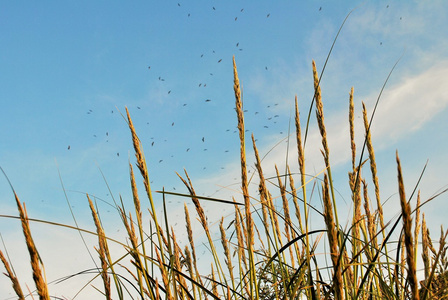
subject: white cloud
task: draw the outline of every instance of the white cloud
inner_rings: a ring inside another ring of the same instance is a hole
[[[395,141],[421,128],[427,122],[437,114],[443,112],[448,104],[448,96],[445,91],[448,75],[448,61],[443,61],[436,64],[418,75],[406,77],[398,84],[388,89],[386,89],[380,101],[372,127],[372,133],[375,139],[382,145]],[[372,113],[375,97],[368,97],[368,103],[370,104],[369,115]]]

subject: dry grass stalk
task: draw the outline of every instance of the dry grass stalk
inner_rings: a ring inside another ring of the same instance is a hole
[[[241,92],[235,58],[233,57],[234,84],[235,102],[238,122],[238,126],[240,141],[240,153],[241,169],[242,189],[244,200],[247,236],[247,245],[250,267],[250,279],[251,295],[256,297],[258,300],[258,291],[255,270],[255,265],[253,249],[254,243],[254,233],[253,224],[248,186],[247,169],[245,149],[245,137],[244,122],[243,105],[241,96]]]
[[[405,236],[403,235],[400,236],[401,250],[401,255],[399,264],[401,269],[401,286],[404,287],[405,285],[405,281],[406,261],[406,257],[405,252],[406,254],[406,249],[403,249],[405,242]],[[405,290],[403,287],[401,290],[401,297],[404,298]]]
[[[8,277],[9,277],[12,283],[13,288],[19,300],[24,300],[25,298],[23,293],[19,282],[13,271],[11,269],[9,264],[2,251],[0,249],[0,258],[4,265],[7,273],[4,274]]]
[[[216,250],[209,228],[207,218],[201,205],[197,197],[191,181],[188,174],[186,170],[184,170],[185,174],[187,178],[188,182],[184,179],[177,173],[178,176],[183,182],[188,189],[193,202],[196,208],[197,213],[199,217],[199,220],[206,234],[212,255],[217,268],[217,270],[220,280],[226,281],[225,277],[222,277],[223,274],[221,264],[219,260],[219,257]]]
[[[334,217],[335,221],[337,227],[339,227],[338,215],[333,186],[333,183],[330,163],[329,156],[330,155],[329,150],[326,131],[324,120],[323,105],[321,94],[321,91],[319,79],[316,67],[315,61],[313,59],[312,64],[313,70],[314,84],[316,107],[316,115],[319,129],[322,139],[323,152],[321,149],[327,171],[328,176],[331,195],[331,198],[333,202]]]
[[[139,198],[136,184],[132,166],[133,165],[129,164],[130,173],[131,187],[134,203],[134,205],[136,213],[137,223],[139,228],[142,229],[142,215],[141,206]]]
[[[146,291],[144,287],[142,281],[143,277],[148,288],[152,288],[150,282],[146,272],[141,270],[147,270],[148,268],[142,261],[138,248],[138,241],[135,230],[134,224],[131,213],[129,213],[129,222],[125,212],[123,208],[119,208],[120,215],[123,223],[124,224],[130,240],[131,242],[131,246],[128,250],[134,260],[134,263],[136,267],[138,278],[136,278],[139,284],[139,289],[140,287],[142,293]]]
[[[196,256],[194,242],[192,232],[192,230],[190,218],[187,206],[184,202],[184,206],[185,218],[186,222],[187,234],[191,249],[192,249],[192,254],[193,262],[196,266]]]
[[[354,89],[352,86],[349,96],[349,118],[350,136],[351,144],[352,162],[352,166],[353,172],[355,171],[356,167],[356,146],[354,136],[354,103],[353,99]]]
[[[366,108],[364,102],[362,102],[363,110],[363,118],[366,136],[366,145],[369,153],[370,163],[370,167],[372,175],[374,185],[375,189],[375,194],[377,205],[377,209],[378,211],[381,228],[384,228],[383,210],[380,198],[379,189],[379,184],[377,174],[377,169],[374,150],[372,143],[371,136],[371,132],[368,120]]]
[[[370,209],[370,203],[368,195],[368,190],[366,181],[362,178],[363,188],[364,208],[366,216],[368,233],[369,233],[370,245],[371,245],[376,248],[377,243],[376,236],[375,231],[376,233],[375,226],[374,217],[371,212]]]
[[[430,269],[431,263],[430,265],[429,246],[429,235],[426,224],[425,215],[423,212],[422,217],[422,258],[424,265],[424,269],[425,279],[426,281],[429,277]]]
[[[206,217],[203,209],[196,195],[195,191],[193,187],[190,179],[186,170],[183,171],[185,172],[188,182],[181,177],[176,171],[176,173],[178,176],[182,181],[189,191],[192,200],[194,205],[195,205],[196,210],[199,217],[200,222],[202,226],[208,235],[210,233]]]
[[[313,59],[312,63],[314,82],[315,95],[316,107],[316,115],[318,123],[318,127],[322,138],[322,144],[324,151],[324,158],[325,164],[328,169],[329,166],[329,149],[327,139],[326,130],[324,122],[323,105],[321,95],[321,89],[319,83],[319,79],[316,67],[315,61]]]
[[[362,216],[361,215],[361,193],[360,186],[361,180],[360,182],[361,176],[357,173],[359,172],[356,168],[354,172],[349,172],[349,176],[350,186],[352,192],[353,210],[353,217],[352,221],[353,231],[353,246],[354,244],[353,252],[353,256],[357,255],[357,251],[361,248],[360,245],[360,224]],[[358,177],[358,180],[355,179]]]
[[[343,300],[343,285],[342,281],[341,268],[340,263],[338,267],[339,256],[337,232],[333,215],[333,211],[332,202],[330,198],[328,178],[326,174],[324,174],[324,181],[322,185],[322,189],[324,210],[324,216],[327,229],[328,240],[330,247],[330,254],[334,268],[334,280],[333,284],[335,295],[335,299],[339,300]]]
[[[213,294],[217,297],[219,297],[218,288],[218,286],[216,282],[215,274],[213,266],[213,264],[211,264],[211,274],[212,280],[211,282],[212,286],[212,290]]]
[[[238,205],[235,205],[235,220],[234,225],[236,233],[238,246],[237,247],[238,261],[243,263],[244,267],[243,269],[240,263],[240,274],[246,272],[247,268],[247,263],[244,250],[245,248],[245,244],[243,232],[241,228],[242,222],[241,216],[241,212]],[[240,276],[241,279],[244,276]],[[246,278],[245,275],[244,278]]]
[[[234,282],[233,267],[231,259],[230,251],[229,247],[229,243],[226,237],[226,233],[223,225],[224,219],[224,217],[222,217],[219,225],[221,236],[221,242],[224,250],[225,258],[226,256],[225,262],[229,271],[230,277],[232,281],[232,283]]]
[[[301,233],[303,233],[304,232],[301,215],[300,209],[297,199],[298,201],[297,191],[295,187],[294,181],[289,165],[287,166],[289,177],[291,192],[292,197],[293,195],[293,201],[295,208],[295,212],[297,220],[298,220],[299,226]]]
[[[345,277],[346,276],[348,280],[346,280],[350,283],[348,285],[349,289],[353,289],[353,290],[349,292],[353,295],[355,295],[358,287],[353,284],[356,282],[355,278],[353,274],[352,265],[350,265],[350,259],[346,251],[343,252],[343,258],[345,263],[346,269],[345,271],[346,273]]]
[[[266,186],[266,182],[264,176],[263,171],[261,167],[261,162],[259,157],[258,148],[257,150],[255,139],[253,133],[251,136],[253,144],[254,153],[255,155],[256,161],[255,165],[258,172],[260,181],[259,180],[259,185],[260,201],[262,208],[263,219],[262,221],[266,231],[267,233],[269,229],[268,215],[268,211],[269,205],[267,201],[268,197],[268,190]]]
[[[138,194],[135,178],[133,170],[132,164],[129,163],[130,176],[131,186],[132,193],[137,222],[137,226],[139,230],[139,234],[142,242],[141,244],[143,252],[143,256],[146,256],[146,251],[144,241],[144,236],[142,220],[142,216],[141,205]],[[148,287],[150,286],[148,278],[145,271],[142,275],[141,270],[149,268],[145,259],[144,266],[138,254],[137,238],[135,237],[135,241],[136,246],[133,245],[133,251],[134,255],[137,254],[137,257],[134,257],[135,261],[141,269],[137,268],[138,278],[139,282],[141,282],[144,276],[147,283]],[[133,227],[132,218],[131,220],[132,230],[134,233],[133,235],[135,236],[135,231]],[[140,289],[142,286],[140,283]]]
[[[410,204],[407,202],[405,192],[403,181],[401,166],[397,151],[396,155],[398,175],[398,184],[399,188],[400,202],[402,210],[403,223],[404,231],[404,242],[406,250],[408,271],[408,276],[409,282],[412,292],[412,299],[419,300],[418,285],[416,274],[416,268],[413,245],[414,246],[412,233],[411,229],[412,225],[411,213]]]
[[[268,191],[268,197],[267,202],[268,204],[270,217],[273,222],[273,228],[274,226],[276,236],[275,237],[275,242],[277,242],[281,245],[283,244],[282,239],[282,235],[280,229],[278,218],[275,207],[272,197],[272,196]],[[276,248],[279,249],[279,247]]]
[[[140,171],[143,178],[144,178],[145,188],[147,188],[148,194],[149,192],[149,186],[148,173],[145,159],[142,148],[141,143],[138,137],[127,107],[126,106],[126,110],[128,121],[128,125],[130,129],[132,137],[135,154],[137,160],[136,164]]]
[[[16,203],[18,208],[22,226],[22,228],[30,257],[33,274],[33,279],[36,285],[36,287],[40,300],[46,299],[45,300],[50,299],[46,280],[43,274],[43,264],[36,247],[34,241],[32,237],[27,214],[25,204],[22,206],[16,193],[14,192]]]
[[[286,187],[284,186],[282,181],[278,170],[277,165],[275,165],[275,168],[277,176],[279,187],[281,194],[283,209],[284,222],[285,230],[285,234],[287,241],[291,241],[291,233],[290,231],[294,232],[292,228],[292,222],[290,217],[288,200],[286,196]],[[294,269],[294,256],[292,247],[289,247],[289,251],[291,260],[291,264]]]
[[[289,176],[290,185],[292,198],[293,198],[293,202],[295,207],[295,212],[299,227],[301,233],[303,233],[303,229],[301,215],[299,205],[298,206],[296,187],[295,189],[294,181],[289,165],[287,165],[287,169]],[[294,243],[294,247],[296,252],[296,258],[298,262],[301,260],[301,256],[299,247],[298,243]],[[292,235],[292,237],[294,240],[297,236],[296,231],[292,229],[291,231]]]
[[[193,267],[191,253],[188,246],[185,246],[184,251],[185,259],[185,263],[190,276],[194,281],[196,277],[195,274],[195,270]],[[193,296],[196,300],[196,285],[192,283]]]
[[[158,279],[155,279],[155,289],[156,299],[161,299],[159,289]]]
[[[146,163],[141,144],[139,139],[137,135],[128,110],[126,106],[126,111],[128,122],[128,126],[131,132],[135,154],[137,160],[136,164],[140,171],[147,194],[150,204],[151,209],[149,211],[151,216],[154,221],[156,229],[156,232],[161,253],[162,261],[165,257],[164,253],[163,240],[163,232],[160,228],[160,226],[157,219],[157,215],[151,191],[149,177]],[[141,230],[142,243],[143,241],[143,234]],[[144,245],[143,243],[142,245],[145,255]],[[160,266],[164,269],[164,263]]]
[[[299,113],[297,96],[295,96],[295,118],[296,134],[296,138],[298,150],[298,159],[301,176],[301,178],[302,188],[305,189],[305,158],[301,134],[300,115]]]
[[[158,262],[159,262],[159,268],[161,273],[162,279],[165,289],[166,295],[166,299],[171,300],[173,300],[174,299],[172,295],[170,284],[170,283],[166,269],[163,265],[163,261],[162,260],[159,252],[156,246],[155,249],[155,250]]]
[[[135,260],[134,256],[138,257],[138,241],[136,236],[135,229],[132,218],[132,216],[129,212],[129,221],[128,221],[125,210],[121,208],[119,208],[120,215],[122,219],[123,224],[124,224],[130,240],[132,246],[131,253]]]
[[[298,151],[298,159],[300,171],[301,184],[303,199],[304,212],[305,222],[305,226],[304,231],[306,235],[305,243],[304,247],[306,251],[306,256],[308,272],[312,273],[311,272],[311,263],[310,246],[310,242],[308,232],[308,208],[306,188],[305,171],[305,158],[303,145],[302,141],[300,119],[300,115],[298,105],[297,96],[295,96],[295,116],[296,136]],[[308,298],[314,296],[308,288]],[[308,280],[308,285],[312,285],[311,284],[310,276],[307,276]],[[303,234],[303,228],[302,231]]]
[[[174,265],[175,269],[179,272],[174,272],[174,278],[175,276],[177,282],[182,286],[186,287],[188,285],[187,284],[184,277],[179,274],[182,273],[182,268],[181,261],[183,254],[177,242],[176,237],[174,231],[174,230],[171,226],[171,234],[173,243],[174,255]],[[179,290],[181,294],[181,299],[184,299],[186,295],[185,296],[185,291],[180,287],[175,290]]]
[[[87,196],[88,200],[96,228],[99,242],[99,249],[97,249],[100,257],[102,270],[101,274],[105,290],[106,298],[111,300],[110,279],[107,273],[108,267],[107,261],[107,257],[109,257],[109,252],[106,240],[106,236],[100,222],[98,215],[90,198],[88,194]]]
[[[418,254],[418,249],[419,241],[418,243],[419,232],[421,227],[420,218],[420,205],[421,201],[420,194],[420,190],[418,191],[416,209],[415,226],[414,237],[415,237],[414,250],[414,257],[417,258]],[[415,259],[415,268],[417,268],[417,259]]]
[[[192,278],[197,280],[202,286],[203,284],[202,279],[198,270],[197,263],[196,253],[195,248],[192,231],[191,222],[187,206],[184,202],[185,220],[186,220],[187,234],[191,250],[191,258],[192,256],[191,262],[191,266],[192,266],[191,270]],[[195,290],[195,285],[193,285],[193,289]]]

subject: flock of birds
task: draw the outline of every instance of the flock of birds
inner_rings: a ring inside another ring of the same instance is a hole
[[[260,125],[264,128],[267,129],[275,125],[280,115],[276,113],[279,103],[275,103],[267,106],[265,110],[261,113],[258,111],[253,112],[253,115],[259,115],[265,117],[264,125]],[[207,151],[207,136],[202,136],[194,145],[184,148],[184,151],[190,153],[199,148],[203,151]],[[158,141],[152,136],[150,143],[151,147],[156,147],[164,141]],[[166,78],[162,75],[156,75],[155,79],[161,82],[166,86]],[[207,82],[200,82],[196,84],[198,88],[207,88]],[[225,132],[237,134],[237,129],[226,128]],[[243,47],[240,47],[240,42],[236,42],[234,45],[238,51],[243,51]],[[148,72],[154,72],[156,68],[152,68],[149,64],[147,67]],[[207,98],[202,100],[203,102],[208,103],[212,102],[213,99]],[[166,95],[171,95],[173,91],[172,89],[166,89]],[[165,158],[160,158],[156,160],[159,164],[163,163]],[[216,63],[220,64],[224,59],[217,57]],[[87,115],[91,115],[94,113],[92,109],[87,110]],[[109,132],[105,131],[106,143],[108,140]],[[204,58],[204,53],[197,54],[201,59]],[[232,152],[228,149],[221,149],[225,153]],[[213,69],[212,72],[208,72],[209,76],[214,76]],[[171,122],[171,127],[175,127],[175,121]],[[270,18],[271,14],[267,13],[265,18]],[[93,133],[93,138],[97,138],[99,135]],[[115,156],[120,157],[120,152],[116,152]],[[240,13],[244,13],[244,8],[240,8]],[[262,66],[267,71],[269,70],[268,66]],[[177,3],[178,8],[182,6],[182,3]],[[186,107],[189,103],[183,103],[182,106]],[[322,11],[322,7],[318,7],[318,12]],[[234,21],[238,21],[238,17],[234,17]],[[215,50],[211,50],[212,54],[216,54]],[[139,106],[135,107],[139,110],[143,108]],[[67,150],[71,149],[71,145],[68,145]],[[272,114],[267,116],[266,112],[270,112]],[[216,7],[211,7],[212,10],[216,10]],[[284,131],[279,131],[280,134],[284,134]],[[249,112],[248,110],[244,110],[245,114]],[[246,128],[246,132],[250,132],[250,130]],[[188,13],[188,17],[190,17],[191,13]],[[113,110],[109,113],[114,114]],[[383,45],[381,41],[379,45]],[[206,169],[205,165],[202,169]],[[266,118],[269,123],[266,123]],[[260,123],[264,121],[260,121]],[[164,142],[166,142],[165,138]]]

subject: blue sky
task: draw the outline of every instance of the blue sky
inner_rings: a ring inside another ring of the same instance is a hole
[[[103,173],[116,200],[121,194],[126,204],[131,204],[127,161],[134,162],[130,133],[121,114],[128,106],[146,155],[153,189],[186,192],[175,173],[187,169],[198,193],[231,199],[231,195],[238,197],[238,162],[239,148],[234,107],[232,59],[234,54],[243,89],[246,129],[255,135],[260,152],[264,156],[275,144],[280,143],[264,160],[263,166],[268,174],[274,174],[274,164],[284,169],[289,121],[293,115],[294,95],[298,96],[303,123],[313,95],[311,63],[314,58],[320,73],[337,31],[348,13],[356,7],[341,32],[327,66],[321,84],[330,144],[330,158],[339,174],[335,181],[341,193],[340,203],[350,209],[347,179],[350,155],[348,136],[348,93],[354,85],[356,117],[361,116],[361,101],[365,102],[370,114],[383,84],[396,61],[402,57],[384,90],[372,128],[373,142],[376,147],[380,182],[384,199],[390,198],[387,211],[391,219],[397,212],[395,150],[399,149],[409,195],[427,159],[429,164],[421,186],[424,200],[446,186],[447,113],[448,95],[445,90],[448,74],[447,3],[443,1],[285,1],[281,2],[265,1],[135,1],[132,5],[117,1],[80,1],[39,3],[18,1],[0,4],[0,129],[0,165],[7,174],[22,201],[26,202],[30,217],[73,224],[59,176],[59,172],[78,222],[93,230],[85,192],[109,202],[113,201],[101,173]],[[63,245],[73,249],[72,239],[79,245],[79,237],[63,230],[35,224],[39,247],[46,257],[57,257]],[[0,229],[9,252],[27,256],[17,221],[1,218]],[[317,173],[323,168],[317,131],[311,129],[307,149],[307,165],[311,175]],[[424,209],[435,235],[448,208],[444,195]],[[0,179],[1,215],[17,215],[15,203],[6,179]],[[51,280],[83,268],[77,261],[63,269],[49,260],[45,265]],[[116,233],[116,216],[106,204],[100,202],[105,222]],[[169,198],[173,222],[181,215],[183,199]],[[289,162],[293,170],[298,171],[295,144],[291,140]],[[18,271],[26,273],[26,261],[12,254],[12,260]],[[12,291],[6,278],[0,278],[0,295],[8,295]],[[223,208],[209,207],[210,219],[231,212]],[[359,149],[363,136],[361,119],[357,118],[357,138]],[[56,285],[52,290],[59,295],[70,288]],[[248,148],[249,164],[253,164],[252,151]],[[180,221],[176,228],[184,230]]]

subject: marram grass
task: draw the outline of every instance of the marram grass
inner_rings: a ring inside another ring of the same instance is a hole
[[[344,224],[350,224],[350,228],[342,228],[338,216],[330,163],[330,153],[324,119],[323,100],[315,61],[312,65],[316,103],[317,126],[321,135],[325,168],[309,179],[305,169],[306,158],[299,112],[299,104],[295,96],[295,138],[297,142],[297,165],[288,165],[283,175],[275,165],[276,179],[265,177],[254,134],[252,138],[259,192],[251,195],[247,169],[243,101],[235,58],[233,64],[235,101],[240,142],[241,192],[233,198],[233,202],[197,196],[191,179],[185,170],[185,178],[178,174],[188,193],[175,195],[162,191],[153,194],[150,187],[150,177],[142,147],[128,109],[126,114],[135,152],[136,165],[140,173],[140,179],[135,177],[132,164],[129,166],[133,213],[126,211],[123,202],[116,208],[128,238],[124,243],[109,238],[103,228],[94,202],[86,195],[97,231],[93,232],[47,221],[42,222],[97,236],[99,246],[95,247],[100,267],[94,267],[95,273],[92,278],[102,278],[102,286],[93,286],[98,292],[98,298],[113,299],[196,299],[338,299],[448,299],[448,268],[446,239],[447,233],[442,230],[438,250],[432,243],[422,206],[433,198],[421,202],[419,193],[416,199],[406,197],[400,160],[397,153],[397,183],[401,212],[399,217],[388,221],[384,220],[371,133],[372,116],[369,123],[366,107],[363,103],[364,131],[368,157],[357,157],[354,135],[354,93],[352,88],[348,98],[351,159],[349,175],[353,214]],[[0,251],[0,258],[18,299],[37,297],[50,300],[52,287],[47,282],[42,262],[37,250],[38,245],[31,236],[31,226],[25,208],[14,194],[20,217],[2,216],[20,220],[30,256],[30,264],[36,289],[24,292],[19,274],[15,274],[12,261],[23,258],[5,256],[6,251]],[[196,210],[193,220],[185,203],[184,209],[187,234],[183,239],[187,246],[179,246],[179,236],[169,224],[165,205],[166,197],[181,196],[187,201],[192,201]],[[220,239],[212,239],[215,227],[211,226],[202,205],[202,201],[218,201],[235,209],[231,217],[221,218],[218,227]],[[206,237],[206,246],[213,259],[205,261],[199,254],[193,233],[193,222],[199,222]],[[112,259],[110,243],[118,243],[126,253],[118,259]],[[312,217],[321,217],[321,228],[310,230],[310,210],[318,211]],[[416,271],[419,252],[424,270],[424,279],[418,282]],[[320,198],[323,207],[319,209],[308,203],[313,195]],[[141,179],[145,188],[145,197],[140,197],[135,183]],[[164,214],[158,217],[155,203],[163,203]],[[376,195],[374,201],[369,197],[368,190],[371,184]],[[373,182],[362,176],[363,172],[372,174]],[[131,261],[131,267],[122,265],[122,259]],[[142,213],[147,208],[150,214],[145,220]],[[274,192],[279,195],[280,206],[273,197]],[[272,185],[278,190],[269,190]]]

